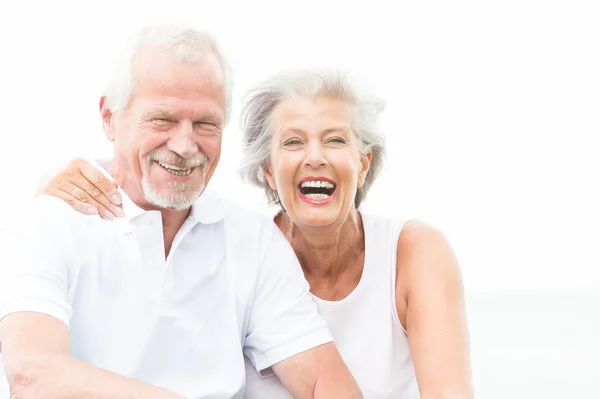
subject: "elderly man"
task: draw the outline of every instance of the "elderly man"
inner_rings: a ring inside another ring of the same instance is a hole
[[[115,144],[110,173],[120,185],[126,217],[112,222],[80,214],[59,199],[42,196],[33,203],[28,220],[3,236],[5,260],[0,278],[0,342],[5,373],[12,398],[242,398],[244,387],[244,353],[260,372],[275,372],[295,398],[361,398],[358,387],[340,357],[312,300],[292,250],[271,220],[202,194],[219,161],[222,131],[229,107],[229,83],[224,61],[212,38],[203,32],[175,27],[156,27],[145,30],[115,72],[99,107],[105,136]]]

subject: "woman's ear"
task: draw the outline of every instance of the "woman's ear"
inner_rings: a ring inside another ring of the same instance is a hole
[[[369,152],[369,153],[361,155],[361,170],[359,171],[358,180],[358,188],[362,188],[369,170],[372,158],[372,152]]]
[[[265,176],[269,185],[273,190],[277,191],[277,187],[275,179],[273,174],[271,165],[270,165],[265,168],[264,169]]]

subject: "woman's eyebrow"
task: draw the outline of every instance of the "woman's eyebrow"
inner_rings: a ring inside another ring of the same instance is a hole
[[[349,133],[350,131],[350,129],[344,126],[339,126],[341,127],[336,127],[325,129],[326,130],[322,131],[322,134],[339,133]]]

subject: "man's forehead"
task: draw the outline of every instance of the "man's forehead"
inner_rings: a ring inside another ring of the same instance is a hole
[[[152,112],[162,112],[177,116],[193,117],[195,118],[210,115],[221,120],[224,119],[226,96],[224,85],[220,81],[223,77],[222,71],[215,57],[211,62],[210,58],[189,62],[179,61],[165,50],[154,50],[154,54],[146,52],[136,67],[136,82],[132,97],[132,101],[141,100],[145,113]],[[148,55],[154,55],[150,58],[144,57]]]
[[[147,103],[143,114],[148,118],[167,118],[180,119],[189,118],[195,120],[211,120],[217,122],[222,122],[224,117],[222,110],[215,106],[191,106],[187,107],[183,104],[179,106],[164,102],[159,103]]]
[[[218,58],[216,54],[211,52],[212,53],[205,54],[201,62],[203,62],[205,66],[213,72],[210,75],[216,84],[220,86],[225,86],[225,77],[222,63]]]

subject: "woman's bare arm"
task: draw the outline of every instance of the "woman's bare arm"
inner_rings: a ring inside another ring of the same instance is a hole
[[[452,250],[442,233],[432,227],[417,221],[409,221],[404,227],[398,240],[397,257],[397,301],[399,317],[406,329],[418,384],[422,399],[473,399],[471,376],[469,338],[465,309],[462,279],[459,266]]]

